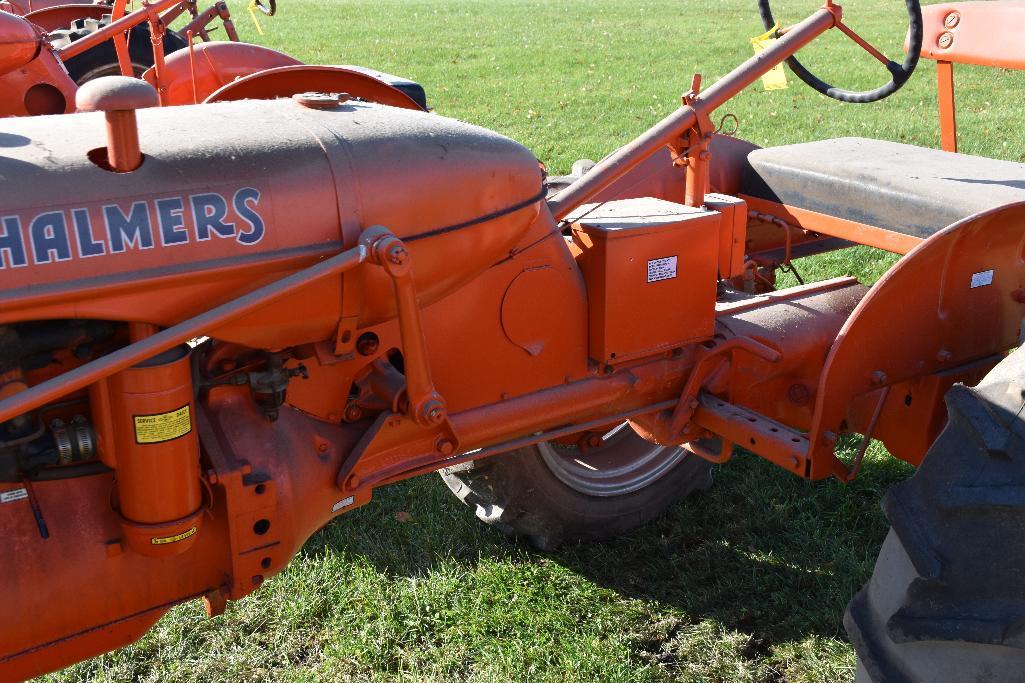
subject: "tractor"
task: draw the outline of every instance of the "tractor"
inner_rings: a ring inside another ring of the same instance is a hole
[[[1017,29],[1025,20],[1021,2],[906,4],[908,25],[904,60],[895,62],[856,33],[832,0],[796,24],[779,29],[767,0],[759,0],[771,44],[705,90],[696,75],[677,110],[595,165],[557,181],[523,145],[489,130],[435,114],[391,83],[354,69],[280,63],[227,81],[197,47],[174,54],[152,77],[104,76],[73,89],[75,114],[8,118],[0,124],[0,387],[0,680],[23,680],[131,643],[175,605],[201,599],[211,618],[282,570],[307,538],[333,519],[370,502],[376,488],[435,470],[482,521],[543,550],[570,541],[607,539],[651,520],[691,492],[711,485],[711,468],[744,449],[806,480],[855,479],[873,438],[918,470],[882,502],[891,526],[871,579],[844,615],[863,681],[1018,681],[1025,670],[1025,440],[1025,351],[1020,350],[1025,316],[1025,165],[948,152],[955,143],[952,104],[944,97],[944,151],[855,137],[763,148],[718,131],[711,114],[780,63],[825,96],[865,106],[898,92],[924,57],[938,61],[941,91],[953,63],[1025,66]],[[841,31],[881,62],[890,80],[874,90],[853,93],[820,80],[797,60],[796,52],[832,28]],[[777,288],[773,275],[798,257],[865,244],[902,256],[872,287],[847,277]],[[12,15],[0,14],[0,68],[29,64],[46,47]],[[861,441],[851,457],[836,448],[850,437]]]
[[[79,87],[96,78],[118,74],[144,79],[156,88],[161,107],[251,97],[273,98],[287,96],[309,89],[352,91],[356,96],[392,106],[427,109],[426,95],[419,83],[364,67],[350,66],[309,66],[282,52],[240,41],[226,3],[221,0],[204,11],[198,10],[195,0],[155,0],[127,13],[128,0],[113,0],[113,4],[59,4],[21,0],[25,3],[0,2],[0,35],[6,44],[0,58],[0,116],[27,116],[76,112],[76,93]],[[254,0],[252,7],[271,17],[276,13],[276,0]],[[228,40],[211,41],[212,23],[220,20]],[[190,20],[175,30],[170,25],[186,15]],[[5,6],[16,12],[2,12]]]

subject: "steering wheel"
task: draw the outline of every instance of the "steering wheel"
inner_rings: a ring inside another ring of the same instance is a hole
[[[874,102],[890,96],[902,87],[910,78],[918,63],[923,40],[923,19],[919,0],[905,0],[909,21],[909,50],[902,64],[892,61],[839,20],[835,26],[884,65],[891,75],[890,81],[884,85],[875,89],[866,91],[850,91],[832,86],[817,77],[809,71],[793,55],[785,61],[796,76],[805,83],[820,93],[843,102],[860,103]],[[772,30],[776,25],[768,0],[759,0],[759,11],[766,30]]]
[[[266,0],[266,5],[264,4],[264,0],[254,0],[253,6],[266,16],[273,16],[276,12],[276,0]]]

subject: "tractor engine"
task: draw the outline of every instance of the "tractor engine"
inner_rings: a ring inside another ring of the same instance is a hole
[[[145,103],[129,90],[94,91],[93,113],[7,120],[0,144],[0,399],[10,398],[187,319],[355,246],[362,230],[379,223],[410,245],[420,305],[427,308],[507,256],[516,244],[551,234],[555,222],[538,214],[544,188],[539,163],[523,146],[497,134],[447,118],[328,95],[134,111]],[[202,596],[213,615],[283,567],[306,538],[332,517],[370,497],[343,495],[333,478],[367,426],[351,424],[389,407],[370,387],[401,379],[402,355],[364,327],[397,328],[393,284],[384,272],[361,271],[329,278],[207,331],[211,339],[195,338],[0,424],[0,562],[5,580],[0,590],[6,614],[36,615],[0,637],[0,671],[16,678],[33,676],[134,640],[173,605]],[[359,415],[344,409],[352,394],[363,392]],[[471,241],[451,228],[479,223]]]

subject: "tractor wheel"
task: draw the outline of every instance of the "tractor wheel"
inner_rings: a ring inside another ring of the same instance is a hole
[[[71,78],[79,85],[103,76],[117,75],[121,74],[113,41],[109,40],[77,56],[68,59],[65,64]],[[153,65],[153,57],[150,28],[147,22],[133,27],[129,33],[129,54],[135,77],[141,77],[144,71]],[[60,48],[93,33],[109,24],[111,19],[110,15],[105,15],[102,19],[87,18],[74,20],[69,28],[57,30],[49,34],[52,46]],[[165,54],[169,54],[187,46],[187,39],[175,32],[167,30],[163,39]]]
[[[628,531],[658,516],[672,504],[696,489],[707,489],[711,484],[711,464],[679,447],[661,447],[646,441],[624,423],[608,433],[601,446],[583,451],[579,447],[547,442],[442,470],[442,478],[457,497],[475,510],[479,519],[511,536],[522,538],[539,550],[551,550],[563,542],[607,539]]]
[[[850,602],[844,621],[859,658],[858,681],[889,682],[916,681],[1025,681],[1025,422],[1025,348],[1000,362],[975,389],[956,384],[946,396],[949,421],[913,477],[890,490],[882,505],[892,527],[880,553],[871,580]]]

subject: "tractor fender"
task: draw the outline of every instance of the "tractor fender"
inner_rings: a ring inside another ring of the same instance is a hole
[[[61,29],[66,29],[77,19],[94,19],[99,20],[111,13],[111,7],[107,5],[75,4],[70,3],[56,5],[35,10],[25,15],[25,19],[48,33]]]
[[[204,102],[218,102],[248,99],[271,99],[290,96],[305,92],[347,93],[353,97],[394,107],[418,110],[424,109],[402,91],[368,74],[348,68],[335,66],[295,65],[268,69],[246,76],[227,84],[208,96]]]
[[[846,466],[833,455],[838,435],[848,431],[865,432],[872,413],[879,414],[874,437],[882,440],[894,455],[917,464],[943,425],[943,393],[957,381],[973,383],[1020,341],[1025,310],[1025,201],[974,214],[945,228],[919,244],[881,278],[852,312],[829,350],[816,392],[815,412],[810,433],[811,479],[833,475],[844,480],[851,478]]]

